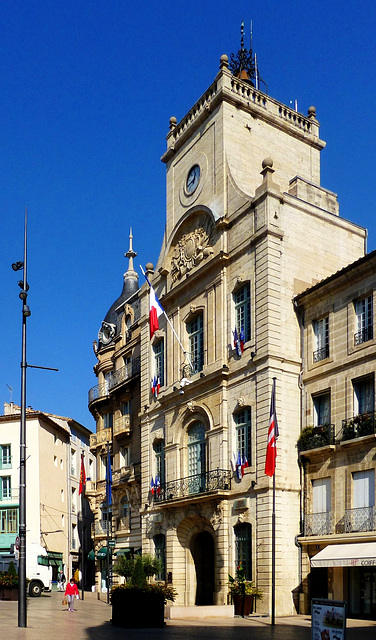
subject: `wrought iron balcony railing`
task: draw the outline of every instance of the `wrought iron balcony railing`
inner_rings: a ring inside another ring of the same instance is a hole
[[[100,520],[93,523],[92,524],[92,537],[95,535],[99,536],[108,534],[107,533],[108,528],[111,536],[112,530],[111,522],[110,522],[106,520]]]
[[[350,440],[364,436],[370,435],[375,433],[375,411],[363,413],[348,419],[342,420],[342,428],[337,437],[337,442]]]
[[[319,512],[321,513],[306,514],[304,522],[304,536],[316,536],[327,535],[332,533],[332,512]]]
[[[354,334],[354,344],[355,346],[363,343],[373,339],[373,325],[369,325],[361,330]]]
[[[374,506],[369,507],[363,507],[359,508],[349,509],[345,511],[345,533],[367,531],[372,531],[376,530],[376,510]]]
[[[93,402],[99,399],[106,398],[112,389],[127,380],[139,374],[140,372],[140,357],[136,357],[119,369],[112,372],[108,375],[108,378],[105,383],[98,384],[89,390],[88,401],[89,406]]]
[[[313,352],[313,362],[318,362],[324,359],[329,357],[329,344],[328,344],[323,347]]]
[[[299,451],[305,451],[329,445],[334,445],[335,440],[334,435],[334,424],[324,424],[316,426],[307,427],[302,430],[298,443]]]
[[[216,469],[205,473],[193,475],[176,480],[161,484],[160,488],[154,494],[154,502],[163,502],[218,490],[227,490],[231,488],[231,471],[226,470]]]

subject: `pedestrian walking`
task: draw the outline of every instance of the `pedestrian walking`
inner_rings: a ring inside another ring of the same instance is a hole
[[[58,582],[57,589],[60,591],[64,591],[66,579],[64,574],[63,571],[59,571],[58,576]]]
[[[77,585],[75,582],[74,578],[72,577],[66,587],[65,592],[68,602],[68,611],[74,612],[73,611],[73,604],[75,596],[78,600],[79,598],[79,594]]]

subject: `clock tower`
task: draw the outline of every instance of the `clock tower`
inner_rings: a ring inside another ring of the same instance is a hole
[[[261,91],[261,81],[253,52],[245,50],[243,38],[237,56],[221,55],[218,73],[213,82],[182,119],[171,117],[163,161],[166,165],[167,199],[165,235],[157,266],[149,265],[147,272],[169,321],[160,316],[159,329],[150,341],[148,326],[149,287],[142,287],[141,360],[141,455],[144,474],[142,484],[142,548],[164,557],[166,575],[178,593],[176,604],[188,606],[228,606],[228,578],[241,563],[247,577],[264,593],[256,611],[270,613],[272,586],[272,479],[264,473],[272,386],[276,377],[276,408],[279,426],[275,480],[276,512],[276,615],[288,615],[298,611],[300,582],[299,551],[294,541],[300,532],[300,473],[297,450],[304,400],[300,387],[301,361],[301,334],[292,302],[294,295],[364,254],[365,230],[340,217],[336,195],[320,185],[320,152],[324,147],[314,106],[304,116]],[[153,394],[149,386],[154,375],[161,380],[158,394]],[[149,479],[157,476],[160,482],[151,497]]]

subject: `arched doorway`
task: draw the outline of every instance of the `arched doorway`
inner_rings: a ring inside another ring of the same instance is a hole
[[[214,541],[212,536],[209,532],[203,531],[196,536],[193,542],[192,550],[192,554],[194,562],[196,575],[196,584],[197,582],[195,605],[213,605],[214,584]]]

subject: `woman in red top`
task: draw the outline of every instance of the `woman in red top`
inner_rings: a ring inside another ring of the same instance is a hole
[[[79,594],[77,585],[75,582],[73,577],[72,577],[67,585],[65,592],[66,597],[67,595],[68,605],[68,611],[73,611],[73,603],[75,595],[78,599],[79,598]]]

